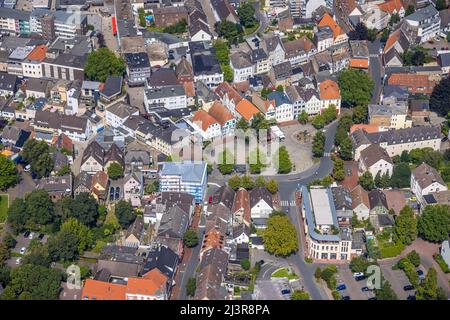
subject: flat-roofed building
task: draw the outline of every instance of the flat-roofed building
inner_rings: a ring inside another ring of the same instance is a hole
[[[307,186],[302,186],[300,191],[302,200],[301,212],[304,220],[304,230],[306,237],[306,256],[319,260],[342,260],[349,261],[352,256],[352,239],[350,231],[347,227],[340,228],[338,222],[337,215],[332,192],[330,188],[316,187],[311,187],[309,192]]]

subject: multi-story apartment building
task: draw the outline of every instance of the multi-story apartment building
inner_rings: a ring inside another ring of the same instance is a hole
[[[330,188],[316,187],[311,187],[309,192],[307,186],[302,186],[300,191],[302,200],[301,213],[304,220],[304,232],[306,236],[306,250],[305,254],[312,259],[325,260],[340,260],[349,261],[352,256],[352,238],[348,228],[340,228],[338,223],[335,205],[332,192]]]
[[[30,32],[41,34],[50,40],[55,36],[68,39],[73,38],[77,35],[84,35],[87,31],[87,16],[76,13],[72,13],[64,11],[52,11],[44,9],[34,9],[31,14],[29,23],[30,23]]]
[[[24,35],[30,34],[30,13],[28,12],[4,7],[0,7],[0,33],[12,33],[17,35],[26,34]]]
[[[230,65],[233,71],[233,82],[240,82],[248,80],[253,75],[254,71],[254,66],[249,55],[246,53],[240,51],[233,53],[230,57]]]
[[[202,203],[205,195],[207,184],[207,166],[205,162],[201,161],[185,161],[181,162],[164,162],[160,171],[159,170],[160,182],[160,192],[168,191],[181,192],[186,192],[194,196],[196,203]]]
[[[150,77],[151,73],[150,62],[147,53],[143,52],[139,52],[137,53],[125,53],[124,57],[127,67],[126,69],[128,78],[128,84],[132,86],[143,85],[148,78]]]
[[[402,26],[403,30],[408,31],[414,35],[416,39],[412,39],[412,42],[416,42],[423,43],[433,38],[440,32],[440,28],[441,20],[439,13],[434,6],[430,4],[426,7],[416,11],[412,14],[405,17],[405,24]]]
[[[34,48],[27,57],[22,63],[23,71],[23,76],[30,78],[42,78],[42,62],[45,58],[47,50],[48,50],[47,46],[43,45],[39,45]]]
[[[400,154],[405,150],[409,152],[413,149],[428,147],[438,151],[440,150],[441,142],[441,132],[439,127],[433,126],[420,126],[418,127],[414,127],[396,130],[392,129],[386,131],[370,133],[360,129],[353,132],[351,135],[353,141],[354,151],[354,156],[355,160],[359,160],[361,151],[368,147],[371,144],[378,144],[387,151],[390,158]]]
[[[164,107],[168,109],[175,109],[186,108],[187,104],[187,99],[185,91],[183,85],[175,85],[173,86],[166,86],[155,89],[150,89],[145,91],[144,98],[144,104],[147,110],[147,111],[156,106],[160,107]]]
[[[289,121],[294,119],[293,106],[286,93],[277,91],[273,91],[275,92],[271,92],[268,96],[268,100],[274,100],[275,102],[276,113],[275,114],[275,119],[278,123],[281,122]]]

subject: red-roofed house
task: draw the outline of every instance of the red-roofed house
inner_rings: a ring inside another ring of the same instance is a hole
[[[390,14],[390,15],[397,14],[398,14],[400,18],[403,18],[405,14],[405,10],[401,0],[389,0],[382,3],[377,4],[380,9]]]
[[[339,114],[340,113],[341,101],[340,89],[337,83],[331,80],[325,80],[319,84],[319,91],[320,99],[322,103],[322,107],[321,109],[322,111],[326,109],[331,105],[335,106],[338,113]]]
[[[221,135],[222,133],[220,123],[213,117],[209,113],[202,109],[194,113],[192,120],[193,125],[198,129],[203,138],[208,140]]]

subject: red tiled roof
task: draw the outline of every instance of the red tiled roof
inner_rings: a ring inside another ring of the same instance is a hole
[[[331,80],[326,80],[322,82],[321,82],[319,86],[320,98],[322,100],[326,100],[339,99],[341,98],[340,93],[339,87],[337,83]]]
[[[369,65],[369,60],[367,59],[357,59],[354,58],[350,59],[350,67],[354,68],[363,69],[368,69]]]
[[[242,116],[245,120],[250,121],[254,115],[260,112],[256,106],[252,104],[249,100],[245,99],[242,99],[236,106],[235,110]]]
[[[224,126],[226,122],[233,119],[234,118],[231,112],[218,101],[215,101],[208,111],[209,115],[211,116],[219,122],[221,126]]]
[[[335,40],[338,36],[343,34],[344,32],[343,30],[331,16],[327,13],[326,13],[322,18],[318,25],[320,27],[328,26],[333,32],[333,37]]]
[[[216,123],[218,123],[219,122],[215,119],[204,110],[202,109],[194,113],[192,120],[192,122],[197,123],[198,126],[200,122],[201,123],[201,127],[203,131],[205,131],[209,128],[208,127]]]
[[[219,84],[215,90],[215,94],[216,92],[222,99],[226,93],[230,99],[233,100],[235,104],[236,104],[243,99],[239,94],[237,90],[231,86],[228,82],[224,82],[220,84]]]
[[[378,7],[382,10],[391,14],[396,13],[398,13],[403,6],[402,2],[399,0],[388,0],[388,1],[378,4]]]
[[[82,299],[95,300],[125,300],[126,285],[117,284],[100,281],[91,279],[86,279],[82,292]]]
[[[27,57],[28,60],[35,61],[42,61],[45,59],[48,48],[46,45],[41,45],[37,46],[31,51]]]

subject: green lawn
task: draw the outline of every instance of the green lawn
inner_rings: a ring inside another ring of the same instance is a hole
[[[298,279],[298,276],[294,273],[290,273],[288,269],[286,268],[282,268],[277,270],[273,273],[272,272],[272,277],[277,278],[288,278],[289,280],[293,280]]]
[[[8,195],[4,194],[1,194],[0,197],[0,223],[4,223],[5,222],[7,218],[8,202]]]
[[[255,24],[253,27],[245,28],[244,26],[244,33],[245,35],[249,35],[255,32],[259,27],[259,23]]]

